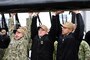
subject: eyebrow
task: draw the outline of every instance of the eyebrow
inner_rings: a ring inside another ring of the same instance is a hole
[[[68,28],[69,27],[61,26],[64,28]]]

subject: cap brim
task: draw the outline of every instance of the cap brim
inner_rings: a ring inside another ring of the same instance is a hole
[[[37,29],[39,30],[41,28],[40,25]]]
[[[44,30],[45,30],[43,27],[39,26],[38,29],[39,31],[40,28]]]
[[[63,24],[63,25],[60,26],[64,27],[69,27],[67,26]]]

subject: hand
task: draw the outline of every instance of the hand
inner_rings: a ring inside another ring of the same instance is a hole
[[[63,11],[65,10],[58,10],[60,11],[56,11],[55,14],[57,15],[65,12]]]
[[[33,12],[29,12],[29,14],[28,12],[29,16],[32,16]]]
[[[12,17],[17,14],[15,13],[11,13],[11,17]]]
[[[71,12],[75,12],[73,13],[77,14],[81,12],[78,10],[74,10]]]
[[[32,16],[36,16],[40,13],[38,12],[36,12],[32,14]]]

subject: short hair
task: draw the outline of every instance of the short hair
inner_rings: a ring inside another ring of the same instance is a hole
[[[72,30],[73,31],[74,30],[74,26],[72,22],[67,22],[65,23],[61,26],[66,27]]]

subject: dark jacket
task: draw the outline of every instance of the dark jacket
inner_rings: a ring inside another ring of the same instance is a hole
[[[10,42],[10,37],[7,35],[0,35],[0,48],[4,49],[7,48]]]
[[[60,30],[61,28],[61,26],[59,26],[58,25],[60,25],[60,22],[59,24],[58,21],[59,23],[59,19],[57,19],[57,23],[58,23],[57,25],[58,26],[57,29],[56,27],[57,33],[57,39],[58,43],[57,50],[57,58],[55,59],[60,60],[78,60],[78,53],[80,42],[81,42],[83,37],[84,25],[81,14],[80,13],[76,14],[77,27],[75,31],[72,33],[68,34],[68,35],[63,37],[61,33],[62,32],[58,32],[62,30]],[[57,16],[56,15],[56,17],[57,17]]]
[[[90,47],[90,31],[88,31],[85,36],[85,40],[89,45]]]
[[[38,35],[38,31],[37,22],[37,16],[35,16],[32,18],[31,31],[32,45],[31,52],[32,50],[31,55],[31,60],[53,60],[53,54],[54,46],[55,34],[54,30],[56,29],[54,29],[55,25],[54,23],[56,22],[52,21],[51,22],[51,28],[48,34],[45,35],[40,38]]]

